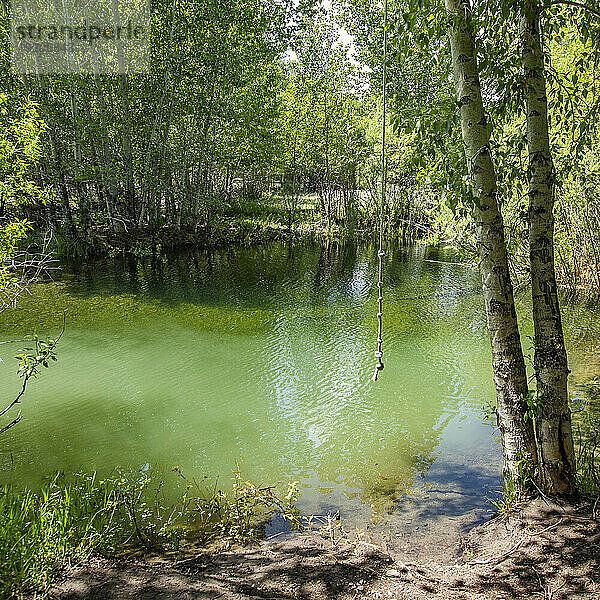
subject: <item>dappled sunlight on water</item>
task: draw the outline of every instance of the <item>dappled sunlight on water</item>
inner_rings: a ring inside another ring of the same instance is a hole
[[[435,261],[453,260],[452,255],[432,248],[393,249],[385,260],[385,369],[376,385],[372,383],[376,328],[376,253],[371,246],[310,243],[291,249],[281,244],[252,249],[239,248],[145,260],[117,259],[65,270],[57,283],[38,284],[18,308],[0,315],[0,336],[6,339],[32,332],[55,334],[67,309],[67,328],[58,348],[60,360],[31,385],[23,405],[23,421],[2,437],[2,480],[38,485],[42,477],[57,469],[110,471],[117,466],[139,467],[146,464],[175,490],[176,478],[168,472],[176,464],[190,477],[216,479],[226,486],[237,463],[245,477],[262,484],[298,479],[303,489],[300,508],[320,514],[339,510],[352,522],[370,517],[377,522],[400,508],[424,519],[486,509],[486,498],[498,484],[502,453],[491,426],[483,421],[484,408],[494,397],[489,350],[477,271],[466,266]],[[565,324],[575,376],[592,374],[581,366],[600,356],[598,311],[575,304],[566,306]],[[10,351],[4,348],[0,394],[9,399],[18,387]],[[524,337],[531,327],[524,323]]]

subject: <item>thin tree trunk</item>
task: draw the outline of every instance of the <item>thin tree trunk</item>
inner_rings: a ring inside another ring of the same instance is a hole
[[[68,238],[73,239],[77,237],[77,233],[70,205],[70,201],[69,192],[65,175],[62,164],[61,150],[52,123],[48,123],[48,129],[52,155],[56,177],[56,183],[58,188],[64,215],[65,230]]]
[[[131,119],[129,107],[129,83],[127,73],[118,73],[123,124],[123,139],[122,137],[123,158],[125,174],[125,187],[127,203],[131,218],[135,221],[136,212],[135,199],[135,189],[133,171],[133,163],[131,133]]]
[[[325,137],[325,182],[324,191],[327,222],[327,231],[330,232],[331,228],[331,202],[330,185],[329,162],[329,117],[327,103],[327,90],[324,97]]]
[[[79,206],[80,224],[80,231],[84,240],[88,241],[91,236],[92,221],[91,220],[91,210],[88,193],[83,187],[79,177],[74,172],[74,183]],[[75,85],[71,82],[70,94],[71,108],[71,113],[73,122],[74,144],[73,148],[74,166],[74,170],[81,172],[83,168],[82,153],[82,138],[79,124],[80,120],[79,108],[77,103],[76,90]]]
[[[449,20],[448,31],[466,161],[475,199],[474,211],[477,230],[477,240],[488,329],[491,341],[494,376],[497,393],[497,412],[504,453],[504,475],[520,490],[524,487],[536,464],[535,438],[531,419],[526,419],[528,389],[525,365],[521,345],[507,258],[502,218],[497,201],[497,181],[491,157],[486,117],[483,105],[477,63],[475,58],[470,6],[467,0],[444,0]]]
[[[539,481],[542,491],[549,494],[573,494],[575,464],[570,413],[567,391],[567,358],[563,335],[555,274],[553,237],[554,233],[554,168],[549,144],[547,103],[543,54],[539,26],[540,8],[536,0],[525,0],[521,21],[522,51],[526,90],[527,131],[529,159],[529,236],[535,345],[534,364],[537,387],[536,431],[538,451]]]
[[[55,177],[55,183],[58,188],[59,196],[64,214],[64,219],[65,231],[67,238],[73,239],[77,237],[77,233],[70,205],[69,191],[62,162],[62,158],[61,149],[56,136],[56,130],[54,124],[54,119],[51,113],[50,92],[47,85],[47,80],[46,76],[37,73],[35,78],[37,95],[40,106],[40,111],[43,116],[47,126],[50,144],[50,148],[53,168]]]
[[[122,43],[119,41],[116,45],[118,67],[119,67],[118,79],[122,118],[122,138],[123,164],[125,175],[125,192],[127,209],[129,213],[128,217],[136,223],[137,208],[136,205],[134,175],[133,172],[133,158],[131,128],[131,118],[129,100],[129,81],[127,67],[123,50]],[[112,9],[116,26],[120,27],[121,24],[118,0],[112,0]]]
[[[96,192],[100,205],[105,204],[107,211],[108,220],[112,231],[115,232],[115,225],[113,220],[111,203],[109,202],[106,183],[105,184],[104,170],[98,158],[97,145],[94,133],[90,137],[90,150],[94,172],[99,174],[95,179]]]
[[[153,127],[152,127],[146,150],[144,162],[144,169],[142,179],[141,204],[137,224],[138,230],[143,227],[150,204],[151,187],[156,187],[156,182],[161,183],[159,179],[155,177],[152,182],[148,181],[151,168],[152,156],[157,138],[159,129],[163,121],[163,111],[168,92],[168,87],[167,76],[165,75],[164,89],[155,115]]]
[[[115,166],[111,149],[109,142],[111,132],[109,130],[107,118],[107,109],[101,77],[96,73],[93,77],[97,87],[95,93],[98,103],[100,123],[100,129],[99,142],[97,145],[101,152],[102,166],[101,164],[102,183],[109,219],[113,232],[116,233],[123,230],[123,224],[117,202],[118,196],[117,182],[115,180]],[[91,115],[89,103],[86,108]]]

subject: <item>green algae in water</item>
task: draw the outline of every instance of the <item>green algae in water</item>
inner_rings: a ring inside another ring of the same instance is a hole
[[[485,495],[498,484],[502,452],[490,426],[482,421],[483,408],[494,396],[489,347],[477,272],[464,266],[427,262],[425,258],[453,259],[431,248],[391,249],[385,270],[385,369],[376,386],[371,382],[376,337],[376,251],[369,245],[344,244],[287,246],[275,244],[260,248],[230,249],[210,253],[182,254],[154,260],[120,259],[65,269],[58,282],[35,285],[17,308],[0,315],[0,335],[7,340],[36,330],[42,335],[59,332],[65,310],[68,326],[58,348],[59,361],[32,383],[22,405],[24,420],[2,437],[1,479],[36,486],[54,470],[111,472],[115,467],[151,470],[177,491],[170,468],[178,464],[190,478],[220,480],[225,488],[238,464],[244,476],[260,485],[299,479],[303,488],[300,508],[319,514],[340,509],[350,519],[365,508],[380,516],[400,506],[420,490],[450,488],[461,502],[424,503],[424,511],[452,514],[478,507],[486,509]],[[5,399],[13,397],[18,387],[11,347],[2,346],[0,392]],[[577,337],[571,364],[581,364],[577,357],[592,350]],[[581,307],[566,307],[565,324],[573,330],[571,311]]]
[[[34,284],[30,289],[30,295],[24,296],[18,307],[0,315],[0,330],[19,336],[27,335],[41,328],[53,330],[60,327],[65,313],[69,329],[117,331],[125,332],[129,329],[139,328],[142,323],[155,324],[161,321],[166,325],[173,322],[190,329],[236,335],[251,335],[265,330],[272,321],[273,316],[270,311],[257,309],[239,309],[233,306],[219,307],[182,303],[175,308],[156,298],[143,298],[131,293],[118,294],[101,294],[82,297],[72,294],[65,282]]]

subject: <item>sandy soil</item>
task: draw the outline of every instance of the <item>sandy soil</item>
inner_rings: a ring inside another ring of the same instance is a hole
[[[359,600],[366,599],[428,600],[436,599],[493,600],[499,599],[600,600],[600,503],[584,502],[574,505],[560,504],[538,499],[503,517],[497,517],[473,529],[459,540],[450,541],[447,536],[423,535],[414,549],[409,545],[374,544],[344,536],[307,534],[281,542],[271,540],[251,548],[209,553],[203,552],[182,558],[156,557],[152,559],[111,561],[96,558],[68,572],[51,592],[57,600],[100,600],[129,599],[134,600],[251,599],[312,600],[331,598]]]

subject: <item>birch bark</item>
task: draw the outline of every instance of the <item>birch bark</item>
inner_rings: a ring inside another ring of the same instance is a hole
[[[570,411],[567,392],[567,357],[564,342],[554,266],[554,167],[550,148],[545,73],[540,31],[540,7],[537,0],[525,0],[520,25],[522,41],[522,57],[525,81],[528,150],[529,156],[529,237],[534,329],[534,366],[537,388],[536,433],[537,440],[539,484],[544,493],[571,495],[574,491],[575,462]]]
[[[488,326],[491,343],[494,377],[497,393],[497,413],[504,453],[504,475],[521,491],[536,464],[535,438],[531,419],[526,419],[528,387],[505,245],[503,221],[497,202],[497,181],[490,151],[490,141],[482,98],[477,63],[474,50],[474,39],[469,0],[445,0],[453,69],[466,161],[475,199],[474,213],[477,231],[477,242]]]

